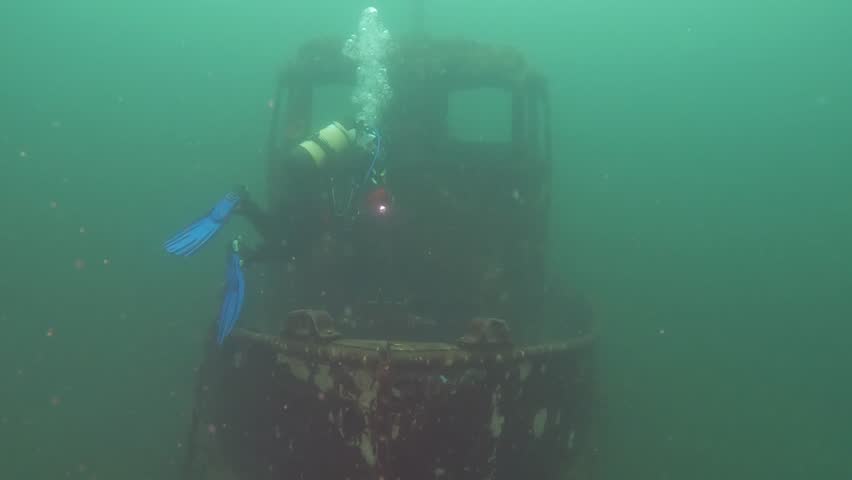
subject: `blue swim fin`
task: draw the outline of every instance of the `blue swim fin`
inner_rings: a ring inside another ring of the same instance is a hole
[[[164,247],[168,253],[180,256],[189,256],[195,253],[215,235],[220,229],[240,200],[239,194],[231,192],[218,202],[207,215],[197,220],[165,242]]]
[[[217,338],[217,343],[221,345],[226,337],[231,333],[240,315],[243,305],[245,293],[245,280],[241,265],[242,261],[237,250],[236,240],[234,250],[228,253],[226,272],[226,277],[224,297],[219,316]]]

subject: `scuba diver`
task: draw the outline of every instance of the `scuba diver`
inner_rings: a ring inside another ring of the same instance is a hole
[[[180,256],[192,256],[216,235],[233,213],[246,217],[264,240],[255,250],[244,245],[239,236],[229,244],[226,266],[225,293],[219,316],[217,341],[220,345],[233,329],[241,313],[245,297],[245,280],[243,269],[247,263],[280,260],[288,262],[288,273],[294,262],[305,269],[300,274],[306,282],[291,282],[303,290],[299,301],[303,304],[328,304],[334,299],[339,309],[350,295],[369,295],[371,289],[381,292],[384,285],[397,289],[384,269],[393,264],[388,253],[392,235],[387,234],[392,198],[384,184],[384,170],[379,168],[384,152],[383,140],[375,126],[380,123],[381,114],[392,95],[392,89],[388,80],[386,58],[391,46],[390,34],[378,17],[378,10],[370,6],[361,12],[357,32],[344,42],[342,54],[357,64],[352,102],[356,109],[352,120],[331,123],[284,154],[278,169],[282,175],[283,198],[274,200],[268,213],[254,202],[245,187],[238,187],[224,196],[208,213],[166,241],[164,247],[168,253]],[[334,237],[347,238],[342,249],[337,249]],[[366,279],[365,271],[374,276]],[[334,293],[326,297],[327,289]]]
[[[282,169],[285,195],[275,213],[264,211],[251,197],[246,188],[241,186],[226,194],[209,212],[166,241],[164,246],[167,253],[178,256],[192,256],[216,235],[233,213],[246,218],[264,240],[257,248],[246,247],[239,236],[230,243],[227,254],[224,296],[217,324],[217,343],[221,344],[234,328],[241,314],[245,298],[245,265],[256,262],[285,261],[305,256],[325,231],[331,228],[350,236],[364,218],[382,219],[390,213],[392,198],[385,184],[385,170],[378,167],[383,152],[381,135],[375,129],[351,120],[331,123],[297,145],[284,155]]]

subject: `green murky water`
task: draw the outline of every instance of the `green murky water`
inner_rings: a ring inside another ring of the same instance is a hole
[[[554,263],[595,302],[603,327],[605,411],[604,475],[612,479],[841,479],[852,475],[849,457],[850,385],[852,186],[852,52],[851,7],[832,1],[624,1],[519,3],[427,1],[427,28],[435,34],[457,34],[518,47],[551,79],[557,160]],[[301,41],[319,33],[351,32],[364,5],[327,0],[298,5],[271,1],[122,2],[8,1],[0,7],[0,250],[0,323],[0,478],[169,479],[181,454],[195,369],[221,280],[221,251],[201,252],[199,261],[177,262],[160,253],[162,238],[237,181],[262,189],[263,148],[275,71]],[[408,28],[405,2],[376,2],[390,30]]]

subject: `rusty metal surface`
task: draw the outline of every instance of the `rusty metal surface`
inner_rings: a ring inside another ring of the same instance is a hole
[[[443,343],[401,343],[366,340],[337,340],[326,343],[289,339],[241,331],[221,350],[211,352],[202,375],[194,437],[197,452],[186,478],[247,480],[280,479],[513,479],[525,474],[540,479],[555,478],[589,447],[587,412],[591,402],[592,337],[551,345],[470,350]]]

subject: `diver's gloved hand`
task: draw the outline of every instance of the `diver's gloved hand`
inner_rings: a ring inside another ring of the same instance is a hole
[[[189,256],[195,253],[215,235],[227,220],[234,209],[240,202],[240,193],[230,192],[216,204],[207,215],[197,220],[165,242],[164,246],[168,253],[180,256]]]
[[[245,294],[245,283],[244,274],[242,268],[243,263],[240,254],[240,237],[234,239],[229,247],[226,263],[226,276],[223,302],[221,306],[217,328],[217,343],[221,345],[226,337],[232,332],[239,318],[243,305]]]

